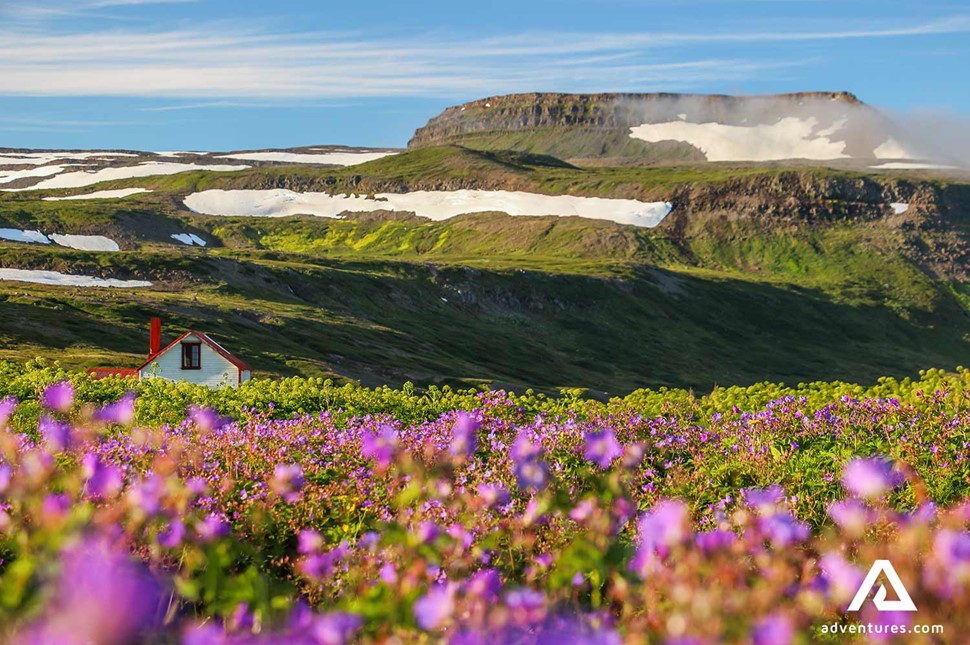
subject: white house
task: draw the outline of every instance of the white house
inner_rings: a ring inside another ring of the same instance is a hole
[[[252,379],[252,370],[250,366],[235,356],[204,333],[192,330],[187,331],[163,348],[161,344],[161,320],[153,317],[150,328],[150,350],[147,360],[137,369],[97,368],[88,371],[95,379],[113,376],[137,376],[140,380],[150,378],[160,378],[176,381],[184,380],[196,384],[212,387],[227,386],[235,387]]]
[[[214,387],[225,385],[236,386],[251,379],[252,370],[246,363],[234,356],[204,333],[196,331],[189,330],[165,347],[150,356],[138,369],[139,379],[154,378],[162,378],[175,381],[184,380],[192,383]]]

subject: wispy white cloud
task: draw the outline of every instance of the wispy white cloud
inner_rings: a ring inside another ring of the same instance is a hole
[[[306,100],[407,95],[445,97],[534,90],[653,90],[688,91],[705,85],[764,77],[801,64],[793,53],[791,62],[775,56],[761,60],[736,55],[736,44],[912,37],[970,32],[970,16],[960,16],[905,26],[868,25],[827,30],[700,33],[641,32],[637,33],[522,33],[509,36],[462,39],[424,35],[399,38],[366,37],[360,34],[308,33],[294,34],[268,33],[225,23],[209,23],[192,30],[143,31],[116,30],[69,34],[36,30],[0,30],[0,95],[75,96],[128,96],[182,99],[209,107],[219,101]],[[139,4],[149,0],[81,0],[76,6]],[[721,45],[734,55],[709,55]],[[693,52],[705,45],[705,57]]]
[[[27,24],[45,23],[53,20],[88,17],[98,15],[105,17],[103,10],[115,8],[134,7],[163,4],[185,4],[201,2],[204,0],[21,0],[23,1],[0,2],[0,18]]]
[[[85,0],[80,3],[81,5],[93,8],[99,8],[125,6],[131,6],[157,4],[183,4],[199,2],[201,0]]]

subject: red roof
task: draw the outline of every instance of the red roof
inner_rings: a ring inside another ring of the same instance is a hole
[[[97,380],[114,377],[121,378],[138,376],[138,370],[130,368],[90,368],[87,372],[93,379]]]
[[[204,333],[192,330],[188,330],[169,344],[163,348],[157,353],[149,357],[135,372],[139,371],[152,363],[161,355],[165,353],[190,335],[194,335],[242,371],[250,371],[253,369],[242,360],[234,356]]]

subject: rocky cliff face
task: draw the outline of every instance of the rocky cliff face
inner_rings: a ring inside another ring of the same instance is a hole
[[[510,150],[546,154],[573,161],[599,159],[614,160],[616,165],[720,161],[835,160],[912,159],[926,156],[923,144],[909,136],[876,110],[868,107],[849,92],[811,92],[768,96],[743,96],[664,94],[520,94],[487,98],[449,108],[416,132],[409,144],[411,149],[452,143],[478,150]]]
[[[409,143],[409,148],[445,143],[462,135],[487,132],[506,132],[549,127],[629,128],[646,123],[674,120],[685,110],[693,111],[697,118],[725,124],[737,124],[751,116],[764,118],[798,110],[807,104],[836,102],[842,105],[862,106],[861,102],[849,92],[809,92],[758,97],[745,97],[722,95],[693,95],[662,93],[638,94],[607,93],[595,94],[558,94],[540,93],[518,94],[487,98],[448,108],[417,131]]]

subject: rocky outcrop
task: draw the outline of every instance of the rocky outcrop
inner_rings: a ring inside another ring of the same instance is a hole
[[[794,110],[808,103],[819,102],[858,106],[863,104],[849,92],[807,92],[781,95],[745,97],[722,95],[694,95],[663,93],[639,94],[627,93],[571,94],[530,93],[491,97],[448,108],[417,131],[407,147],[414,148],[453,142],[472,134],[517,132],[530,129],[583,127],[608,130],[625,129],[645,123],[675,120],[686,111],[700,119],[728,124],[779,116],[779,110]]]

